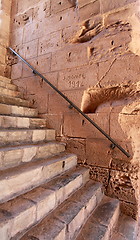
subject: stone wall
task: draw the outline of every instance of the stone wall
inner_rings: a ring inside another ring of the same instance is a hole
[[[7,66],[7,52],[6,48],[9,46],[10,28],[10,22],[11,4],[11,0],[0,0],[0,74],[1,76],[5,76],[9,75],[10,67]]]
[[[139,28],[139,2],[135,0],[105,0],[81,0],[77,1],[63,0],[30,0],[32,1],[13,0],[12,11],[11,46],[15,49],[49,80],[53,84],[75,103],[79,108],[81,105],[83,91],[92,86],[97,91],[105,88],[125,86],[130,87],[137,84],[137,93],[139,93],[140,69]],[[11,76],[14,82],[24,94],[25,97],[31,99],[34,105],[38,108],[41,115],[48,119],[48,127],[57,129],[57,138],[68,143],[67,147],[68,151],[75,152],[79,157],[79,163],[91,168],[90,169],[91,177],[95,180],[103,182],[106,194],[112,197],[116,197],[120,199],[122,203],[122,209],[127,213],[135,217],[137,212],[138,195],[137,191],[138,177],[138,157],[134,158],[139,150],[138,135],[136,140],[132,135],[133,130],[128,133],[127,128],[135,129],[135,125],[131,124],[131,119],[135,119],[137,126],[139,117],[138,110],[136,117],[134,103],[138,103],[138,94],[122,95],[121,99],[108,98],[100,103],[94,113],[89,113],[89,117],[92,119],[123,147],[130,152],[131,156],[128,160],[116,147],[113,151],[110,147],[110,142],[73,109],[70,109],[68,104],[45,83],[33,74],[31,70],[15,57],[9,57],[9,64],[12,65],[12,72]],[[132,111],[123,108],[130,105]]]

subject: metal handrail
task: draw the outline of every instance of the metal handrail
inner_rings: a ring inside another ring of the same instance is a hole
[[[112,148],[112,149],[116,147],[122,152],[129,158],[130,156],[131,155],[127,152],[115,141],[103,130],[90,118],[84,113],[68,98],[60,91],[51,83],[40,73],[33,67],[22,57],[14,50],[10,47],[7,48],[12,51],[14,55],[18,56],[22,61],[32,69],[33,73],[37,75],[47,83],[52,88],[63,98],[70,104],[70,107],[75,109],[89,122],[105,136],[108,140],[112,142],[111,146]]]

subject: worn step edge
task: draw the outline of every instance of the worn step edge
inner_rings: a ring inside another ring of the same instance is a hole
[[[5,82],[0,80],[0,87],[1,87],[11,90],[15,90],[15,91],[19,88],[17,86],[11,83]]]
[[[22,116],[33,117],[37,117],[38,113],[38,110],[33,108],[24,107],[20,106],[10,105],[0,103],[0,114],[3,115],[3,114],[6,115]]]
[[[120,214],[118,221],[118,223],[115,229],[114,228],[114,233],[112,237],[111,236],[111,240],[138,240],[137,237],[138,229],[138,225],[137,221],[132,218],[132,217],[122,214]]]
[[[0,210],[3,214],[3,217],[1,217],[1,223],[2,227],[0,231],[0,236],[4,235],[3,232],[5,221],[6,218],[6,223],[8,227],[4,237],[4,240],[7,240],[19,233],[24,232],[30,227],[34,225],[46,216],[52,211],[60,204],[72,194],[89,180],[89,169],[79,167],[79,168],[74,169],[61,176],[56,178],[48,183],[44,184],[25,194],[21,196],[6,203],[0,205]],[[28,217],[29,213],[32,217],[32,220]],[[10,217],[7,217],[7,211],[8,213]],[[16,240],[20,238],[16,236]]]
[[[15,197],[27,192],[43,183],[43,182],[48,181],[62,173],[76,166],[77,162],[77,158],[75,154],[70,154],[62,153],[57,156],[52,157],[47,159],[40,160],[33,162],[27,163],[24,165],[19,166],[14,168],[3,171],[0,172],[0,203],[7,201],[14,198]]]
[[[75,239],[75,236],[79,230],[83,225],[90,214],[96,207],[101,200],[103,196],[102,190],[102,186],[100,183],[96,183],[91,180],[85,184],[85,186],[80,189],[64,202],[51,214],[45,218],[44,218],[42,222],[37,225],[24,235],[21,239],[24,240],[34,239],[36,238],[39,239],[41,235],[44,239],[62,240],[66,240]],[[53,223],[54,221],[54,224],[50,224],[50,222]]]
[[[47,124],[47,120],[45,119],[34,117],[35,118],[27,117],[23,117],[19,116],[19,117],[14,116],[10,116],[0,115],[0,127],[1,129],[6,128],[45,128]]]
[[[0,81],[3,81],[7,83],[11,83],[13,81],[11,79],[3,76],[0,76]]]
[[[22,98],[22,95],[24,95],[20,92],[16,90],[12,90],[10,89],[4,88],[0,86],[0,94],[2,95],[11,96],[17,98]]]
[[[65,151],[65,148],[66,144],[64,143],[54,141],[52,142],[41,143],[35,144],[29,144],[31,145],[26,144],[12,147],[4,147],[0,148],[0,168],[1,170],[17,166],[23,163],[25,163],[33,161],[37,159],[50,157],[54,155],[58,154]]]
[[[28,100],[24,100],[26,99],[12,97],[4,95],[0,95],[0,103],[6,104],[4,103],[11,105],[20,106],[31,107],[31,102]]]
[[[0,146],[2,147],[7,145],[11,145],[11,143],[14,145],[19,145],[25,143],[31,144],[32,143],[46,141],[54,141],[55,139],[55,130],[53,129],[12,129],[14,130],[6,129],[2,129],[0,132]]]
[[[118,221],[118,219],[120,212],[120,205],[119,200],[110,198],[105,196],[101,202],[97,207],[88,220],[76,239],[77,240],[82,240],[87,239],[85,240],[100,239],[109,240]]]

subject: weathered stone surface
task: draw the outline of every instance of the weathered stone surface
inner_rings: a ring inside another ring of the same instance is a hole
[[[6,95],[12,97],[21,97],[21,93],[17,91],[15,91],[1,87],[0,88],[0,94],[2,95]]]
[[[99,14],[100,12],[100,1],[92,1],[92,2],[88,4],[87,2],[85,5],[86,6],[81,6],[82,5],[80,2],[80,7],[79,12],[81,22],[82,21],[84,21],[94,16]]]
[[[97,84],[98,80],[97,81],[98,73],[98,68],[97,64],[93,64],[93,65],[87,67],[74,69],[68,69],[64,71],[60,71],[58,81],[58,86],[60,90],[71,90],[80,89],[84,89]]]
[[[30,226],[35,222],[36,216],[36,208],[34,204],[30,201],[25,200],[25,199],[18,198],[13,202],[9,202],[0,206],[0,210],[6,213],[6,212],[9,213],[10,218],[7,217],[7,221],[9,221],[9,226],[10,224],[12,225],[11,229],[7,229],[10,230],[11,230],[10,235],[10,237],[12,237],[16,235],[16,234],[24,229],[28,228]],[[4,219],[1,219],[1,221],[3,220],[4,222]],[[29,215],[31,216],[28,216]]]
[[[89,219],[84,227],[80,233],[78,237],[78,240],[82,239],[88,239],[90,240],[95,238],[96,239],[109,239],[109,237],[111,233],[113,230],[113,228],[116,224],[118,219],[119,213],[119,202],[116,200],[111,199],[107,198],[106,199],[104,198],[101,203],[96,209]]]
[[[86,154],[87,164],[95,167],[96,166],[102,167],[109,168],[112,157],[111,158],[111,153],[110,144],[107,140],[99,139],[87,139],[86,142]]]
[[[69,1],[65,1],[63,0],[61,1],[57,0],[53,0],[51,3],[51,14],[55,14],[64,10],[70,7],[71,7],[71,5]]]
[[[51,93],[53,94],[49,94],[48,105],[48,113],[51,114],[61,114],[65,112],[74,113],[75,110],[70,108],[70,104],[62,98],[62,97],[55,93]],[[69,99],[74,103],[80,108],[80,104],[83,92],[82,90],[71,90],[69,91],[63,91],[62,93]]]
[[[89,180],[89,173],[88,169],[84,168],[77,168],[74,170],[72,170],[68,172],[69,173],[63,175],[63,176],[53,180],[49,183],[43,185],[43,188],[50,189],[54,191],[55,191],[56,201],[57,204],[59,204],[63,202],[65,200],[74,192]]]
[[[110,177],[109,184],[107,190],[107,191],[110,196],[118,198],[123,201],[128,201],[135,204],[136,202],[135,195],[135,191],[132,184],[131,177],[129,172],[127,173],[117,171],[113,170],[110,173]]]
[[[51,141],[55,140],[55,130],[51,129],[30,129],[26,130],[18,129],[20,130],[14,129],[16,130],[1,130],[0,133],[0,145],[2,146],[6,145],[10,145],[12,141],[12,145],[15,144],[23,143],[24,142],[29,143],[33,142],[46,141]]]
[[[100,132],[93,126],[89,123],[83,118],[80,115],[76,114],[65,114],[64,117],[64,134],[65,136],[74,137],[86,138],[87,137],[93,138],[94,135],[94,138],[101,138],[102,136]],[[109,118],[108,114],[104,113],[98,113],[96,114],[89,114],[88,116],[94,121],[107,133],[109,133]],[[78,128],[76,127],[74,126],[78,126]],[[104,119],[104,121],[101,120]]]
[[[77,160],[75,155],[68,155],[64,154],[59,157],[53,157],[52,159],[48,159],[48,161],[44,160],[40,161],[36,161],[30,164],[29,163],[24,166],[20,166],[16,168],[9,174],[9,171],[5,171],[1,176],[0,183],[1,181],[0,188],[1,192],[2,192],[0,201],[3,202],[28,191],[32,188],[36,188],[35,187],[56,176],[63,173],[63,172],[72,168],[77,165]]]
[[[70,48],[66,50],[60,51],[57,52],[52,54],[51,70],[54,71],[69,68],[74,68],[75,66],[79,67],[87,64],[88,60],[87,55],[87,51],[86,47],[80,46],[76,47],[70,47]]]
[[[31,238],[42,239],[44,238],[49,239],[59,240],[60,239],[65,240],[66,236],[66,225],[59,220],[53,216],[45,218],[37,227],[37,228],[32,229],[32,231],[28,232],[28,233],[20,239],[25,240],[30,240]]]
[[[36,109],[21,107],[9,105],[3,104],[0,103],[0,114],[9,115],[25,116],[32,117],[37,117],[38,113],[38,111]]]
[[[1,155],[0,161],[3,169],[18,165],[23,162],[29,162],[35,160],[35,159],[44,158],[50,157],[64,151],[65,149],[65,145],[60,143],[50,142],[45,144],[27,145],[27,146],[9,147],[2,148],[0,149]]]
[[[66,146],[66,150],[69,152],[76,154],[78,157],[78,163],[85,163],[86,159],[86,141],[85,139],[81,139],[77,138],[79,139],[74,138],[76,139],[70,138],[63,138],[63,140],[61,140],[67,144]]]
[[[31,107],[31,102],[20,98],[17,98],[4,95],[0,95],[0,102],[4,104],[6,103],[7,104],[20,106]]]
[[[48,128],[52,128],[56,130],[56,134],[57,136],[61,136],[62,134],[63,119],[63,115],[61,114],[57,115],[59,114],[41,114],[41,117],[45,119],[46,119],[46,127]]]
[[[130,3],[136,2],[136,0],[124,0],[120,2],[116,1],[118,0],[112,1],[105,1],[101,0],[101,9],[102,13],[108,12],[109,11],[113,9],[118,9],[116,8],[122,7]]]
[[[0,87],[1,87],[11,90],[15,90],[16,91],[17,90],[17,86],[13,84],[7,83],[5,81],[1,81],[0,79]]]
[[[55,192],[50,190],[44,189],[40,187],[24,195],[23,197],[31,201],[33,201],[36,205],[36,212],[37,216],[36,217],[36,221],[38,221],[44,217],[46,215],[52,210],[54,209],[56,205]]]
[[[90,170],[90,174],[92,179],[99,182],[103,183],[103,184],[106,188],[108,185],[109,173],[109,169],[98,167],[91,167]]]
[[[118,225],[115,230],[116,234],[116,239],[118,240],[120,235],[120,240],[121,240],[121,236],[122,236],[122,240],[125,239],[129,239],[127,240],[131,239],[134,240],[136,239],[137,231],[137,222],[133,219],[132,218],[127,216],[123,214],[121,215],[120,216],[118,221]],[[118,237],[117,235],[118,232]],[[112,239],[113,240],[113,236]]]

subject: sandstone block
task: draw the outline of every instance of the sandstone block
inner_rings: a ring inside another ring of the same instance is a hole
[[[86,64],[87,64],[88,60],[87,55],[87,48],[79,45],[80,46],[74,47],[76,46],[71,47],[68,49],[54,53],[52,55],[51,70],[54,71],[69,68],[73,68],[82,66]]]
[[[35,155],[36,157],[37,147],[33,147],[31,148],[25,148],[23,151],[22,163],[23,162],[29,162],[34,159]]]
[[[66,1],[62,0],[61,2],[58,0],[54,1],[56,0],[53,0],[51,4],[51,14],[55,14],[62,11],[71,7],[71,5],[69,1]]]
[[[55,216],[62,221],[67,225],[67,227],[69,234],[69,238],[72,239],[77,231],[81,228],[80,227],[83,223],[85,219],[84,212],[84,208],[81,208],[81,206],[77,206],[79,205],[73,202],[69,202],[69,200],[60,210],[56,211]]]
[[[124,0],[120,2],[116,1],[117,0],[113,1],[105,1],[101,0],[101,12],[104,13],[109,11],[115,9],[122,7],[130,3],[136,2],[136,0]]]
[[[83,238],[83,239],[87,239],[87,236],[89,240],[90,240],[94,238],[103,239],[109,239],[111,234],[112,234],[113,229],[116,225],[118,220],[119,212],[119,203],[117,200],[111,199],[107,198],[109,199],[104,198],[100,204],[95,210],[94,212],[88,220],[84,227],[80,233],[77,239],[79,240]]]
[[[104,167],[108,168],[110,166],[111,158],[112,160],[110,145],[111,143],[106,140],[102,139],[87,139],[86,144],[86,148],[87,160],[86,160],[89,165],[95,166]]]
[[[84,21],[94,16],[99,14],[100,12],[100,1],[92,1],[92,2],[88,4],[87,2],[84,6],[81,6],[79,10],[80,18],[81,21]]]
[[[21,161],[23,153],[20,149],[16,149],[16,150],[7,151],[3,151],[3,161],[1,158],[0,161],[3,162],[3,168],[11,167],[19,164]],[[2,153],[2,150],[1,151]]]
[[[22,190],[24,192],[25,192],[32,187],[38,185],[40,181],[41,183],[42,181],[42,168],[40,165],[37,169],[37,167],[32,169],[31,168],[26,171],[26,172],[22,170],[24,169],[17,170],[20,172],[16,172],[16,170],[9,178],[5,179],[1,179],[1,186],[0,188],[2,193],[1,196],[0,201],[2,202],[6,200],[8,200],[20,194]]]
[[[106,168],[96,167],[92,167],[90,171],[91,179],[95,180],[96,181],[101,182],[106,188],[108,185],[109,171],[110,170]]]
[[[41,114],[41,117],[46,119],[46,127],[48,128],[52,128],[56,130],[56,135],[61,136],[62,132],[63,116],[62,114]]]
[[[101,81],[102,86],[114,85],[123,84],[132,84],[132,80],[133,78],[133,82],[138,81],[140,80],[139,76],[138,75],[138,67],[137,62],[139,62],[139,57],[135,55],[136,56],[130,54],[123,56],[119,57],[116,61],[111,60],[107,62],[103,62],[99,64],[99,79],[102,79],[103,77],[102,83]],[[121,72],[119,75],[118,73],[120,70],[121,68]],[[137,64],[134,64],[135,63]]]
[[[38,55],[42,55],[45,54],[59,50],[61,46],[61,35],[62,35],[61,31],[57,31],[59,32],[56,32],[49,34],[46,36],[39,39]]]
[[[40,220],[52,210],[54,209],[56,204],[55,199],[55,192],[54,192],[50,190],[44,189],[40,187],[24,195],[24,199],[25,198],[36,203],[36,212],[37,216],[36,220],[38,221]]]
[[[49,141],[55,140],[55,130],[51,129],[47,129],[49,130],[46,130],[45,138],[48,142]]]
[[[25,119],[27,118],[17,118],[17,127],[21,128],[26,127],[24,128],[29,128],[30,122],[29,118]]]
[[[137,231],[137,224],[135,220],[129,216],[127,216],[123,214],[119,217],[118,223],[119,221],[119,226],[117,226],[116,231],[121,237],[122,235],[124,239],[136,239]]]
[[[60,90],[72,90],[85,89],[91,86],[93,86],[97,84],[98,80],[97,81],[98,66],[95,64],[94,64],[89,67],[87,67],[85,66],[83,70],[83,68],[69,69],[62,71],[60,71],[58,81],[58,86]]]
[[[0,76],[0,81],[2,81],[9,84],[11,83],[11,79],[9,78],[3,77],[5,76]]]
[[[22,44],[23,36],[23,27],[21,27],[17,29],[12,31],[11,40],[11,46],[15,45],[19,45]]]
[[[30,231],[24,236],[20,239],[25,240],[29,240],[32,235],[35,238],[42,238],[42,237],[47,239],[51,238],[50,239],[58,240],[60,239],[65,240],[66,238],[66,227],[64,223],[63,223],[53,216],[45,218],[38,226],[34,228]]]
[[[0,95],[0,102],[4,104],[6,103],[7,104],[15,105],[19,106],[23,106],[30,107],[31,106],[31,102],[23,99],[11,97],[5,95],[1,96],[3,95]]]
[[[0,88],[0,93],[1,95],[5,95],[13,97],[20,97],[21,96],[20,92],[11,90],[1,87]]]
[[[37,70],[41,73],[45,73],[50,71],[50,67],[51,55],[49,54],[45,54],[47,55],[40,56],[36,58],[30,59],[28,62]],[[22,77],[25,78],[23,77],[28,77],[33,76],[33,74],[31,70],[28,66],[24,65],[23,66],[23,70]]]
[[[62,97],[55,93],[51,93],[53,94],[49,94],[48,105],[48,113],[51,114],[61,114],[65,112],[74,112],[74,109],[70,109],[69,106],[70,104],[62,98]],[[70,100],[80,108],[81,101],[83,92],[82,90],[72,90],[68,91],[63,91],[63,94]]]
[[[66,148],[68,152],[76,154],[78,157],[78,163],[82,163],[80,162],[84,163],[86,159],[86,140],[84,139],[79,139],[67,138],[62,141],[65,141],[67,145],[66,144]]]
[[[13,84],[7,83],[3,81],[0,80],[0,87],[6,88],[10,90],[15,90],[16,91],[17,90],[17,86],[16,86]]]
[[[25,58],[27,59],[37,57],[38,45],[38,39],[37,39],[35,40],[34,40],[30,42],[26,43],[24,47],[25,47]]]
[[[22,75],[22,63],[21,62],[13,65],[12,66],[11,79],[17,79],[21,77]]]
[[[3,222],[1,221],[0,226],[0,232],[1,240],[6,240],[10,239],[11,234],[12,222],[9,221],[5,222],[7,221]],[[2,217],[5,217],[3,216],[1,216],[1,218],[2,220]]]
[[[0,104],[0,113],[6,115],[10,115],[14,114],[13,115],[33,117],[37,116],[38,113],[36,109],[28,108],[21,107],[9,105],[4,104]]]
[[[11,236],[12,237],[16,235],[18,233],[32,225],[35,222],[36,218],[36,208],[34,204],[24,199],[18,198],[11,204],[11,202],[6,203],[2,205],[1,204],[1,209],[6,212],[6,211],[9,212],[11,219],[8,220],[8,222],[12,225],[10,234]],[[27,215],[29,214],[30,216]],[[10,230],[9,228],[8,230]]]
[[[94,135],[94,138],[104,138],[98,130],[84,119],[84,118],[77,114],[65,114],[64,117],[64,135],[72,137],[88,138],[92,138]],[[89,114],[88,116],[96,123],[107,133],[109,133],[109,118],[108,114],[104,113],[97,113],[95,114]],[[76,127],[74,126],[78,126],[78,128]],[[104,122],[103,120],[104,118]]]
[[[42,146],[38,146],[37,154],[36,157],[39,158],[43,158],[48,157],[52,155],[57,154],[64,151],[65,149],[65,144],[61,143],[55,143],[51,142],[53,143],[50,142],[43,146],[42,144]]]
[[[76,166],[77,162],[76,156],[74,155],[67,154],[62,154],[58,156],[60,157],[55,157],[51,158],[46,161],[46,159],[32,162],[32,163],[21,166],[19,166],[13,170],[13,172],[9,175],[8,176],[8,171],[3,172],[3,175],[1,175],[1,179],[0,190],[2,193],[0,199],[1,203],[2,202],[8,199],[8,200],[14,197],[19,195],[22,191],[24,193],[28,191],[32,188],[34,188],[40,184],[49,180],[53,177],[64,172],[65,171],[70,169]]]
[[[126,173],[118,171],[112,170],[110,174],[111,177],[110,178],[109,185],[107,191],[110,196],[118,198],[118,199],[132,203],[136,203],[135,195],[135,191],[133,187],[132,181],[130,175],[130,173]]]
[[[27,43],[38,38],[39,37],[43,36],[42,28],[40,27],[40,23],[35,21],[34,22],[30,24],[25,26],[24,29],[23,39],[23,43]],[[20,41],[18,41],[18,44],[20,44]],[[14,44],[16,44],[15,42]]]
[[[1,55],[0,56],[0,63],[5,64],[6,53],[6,49],[4,47],[0,46]]]

